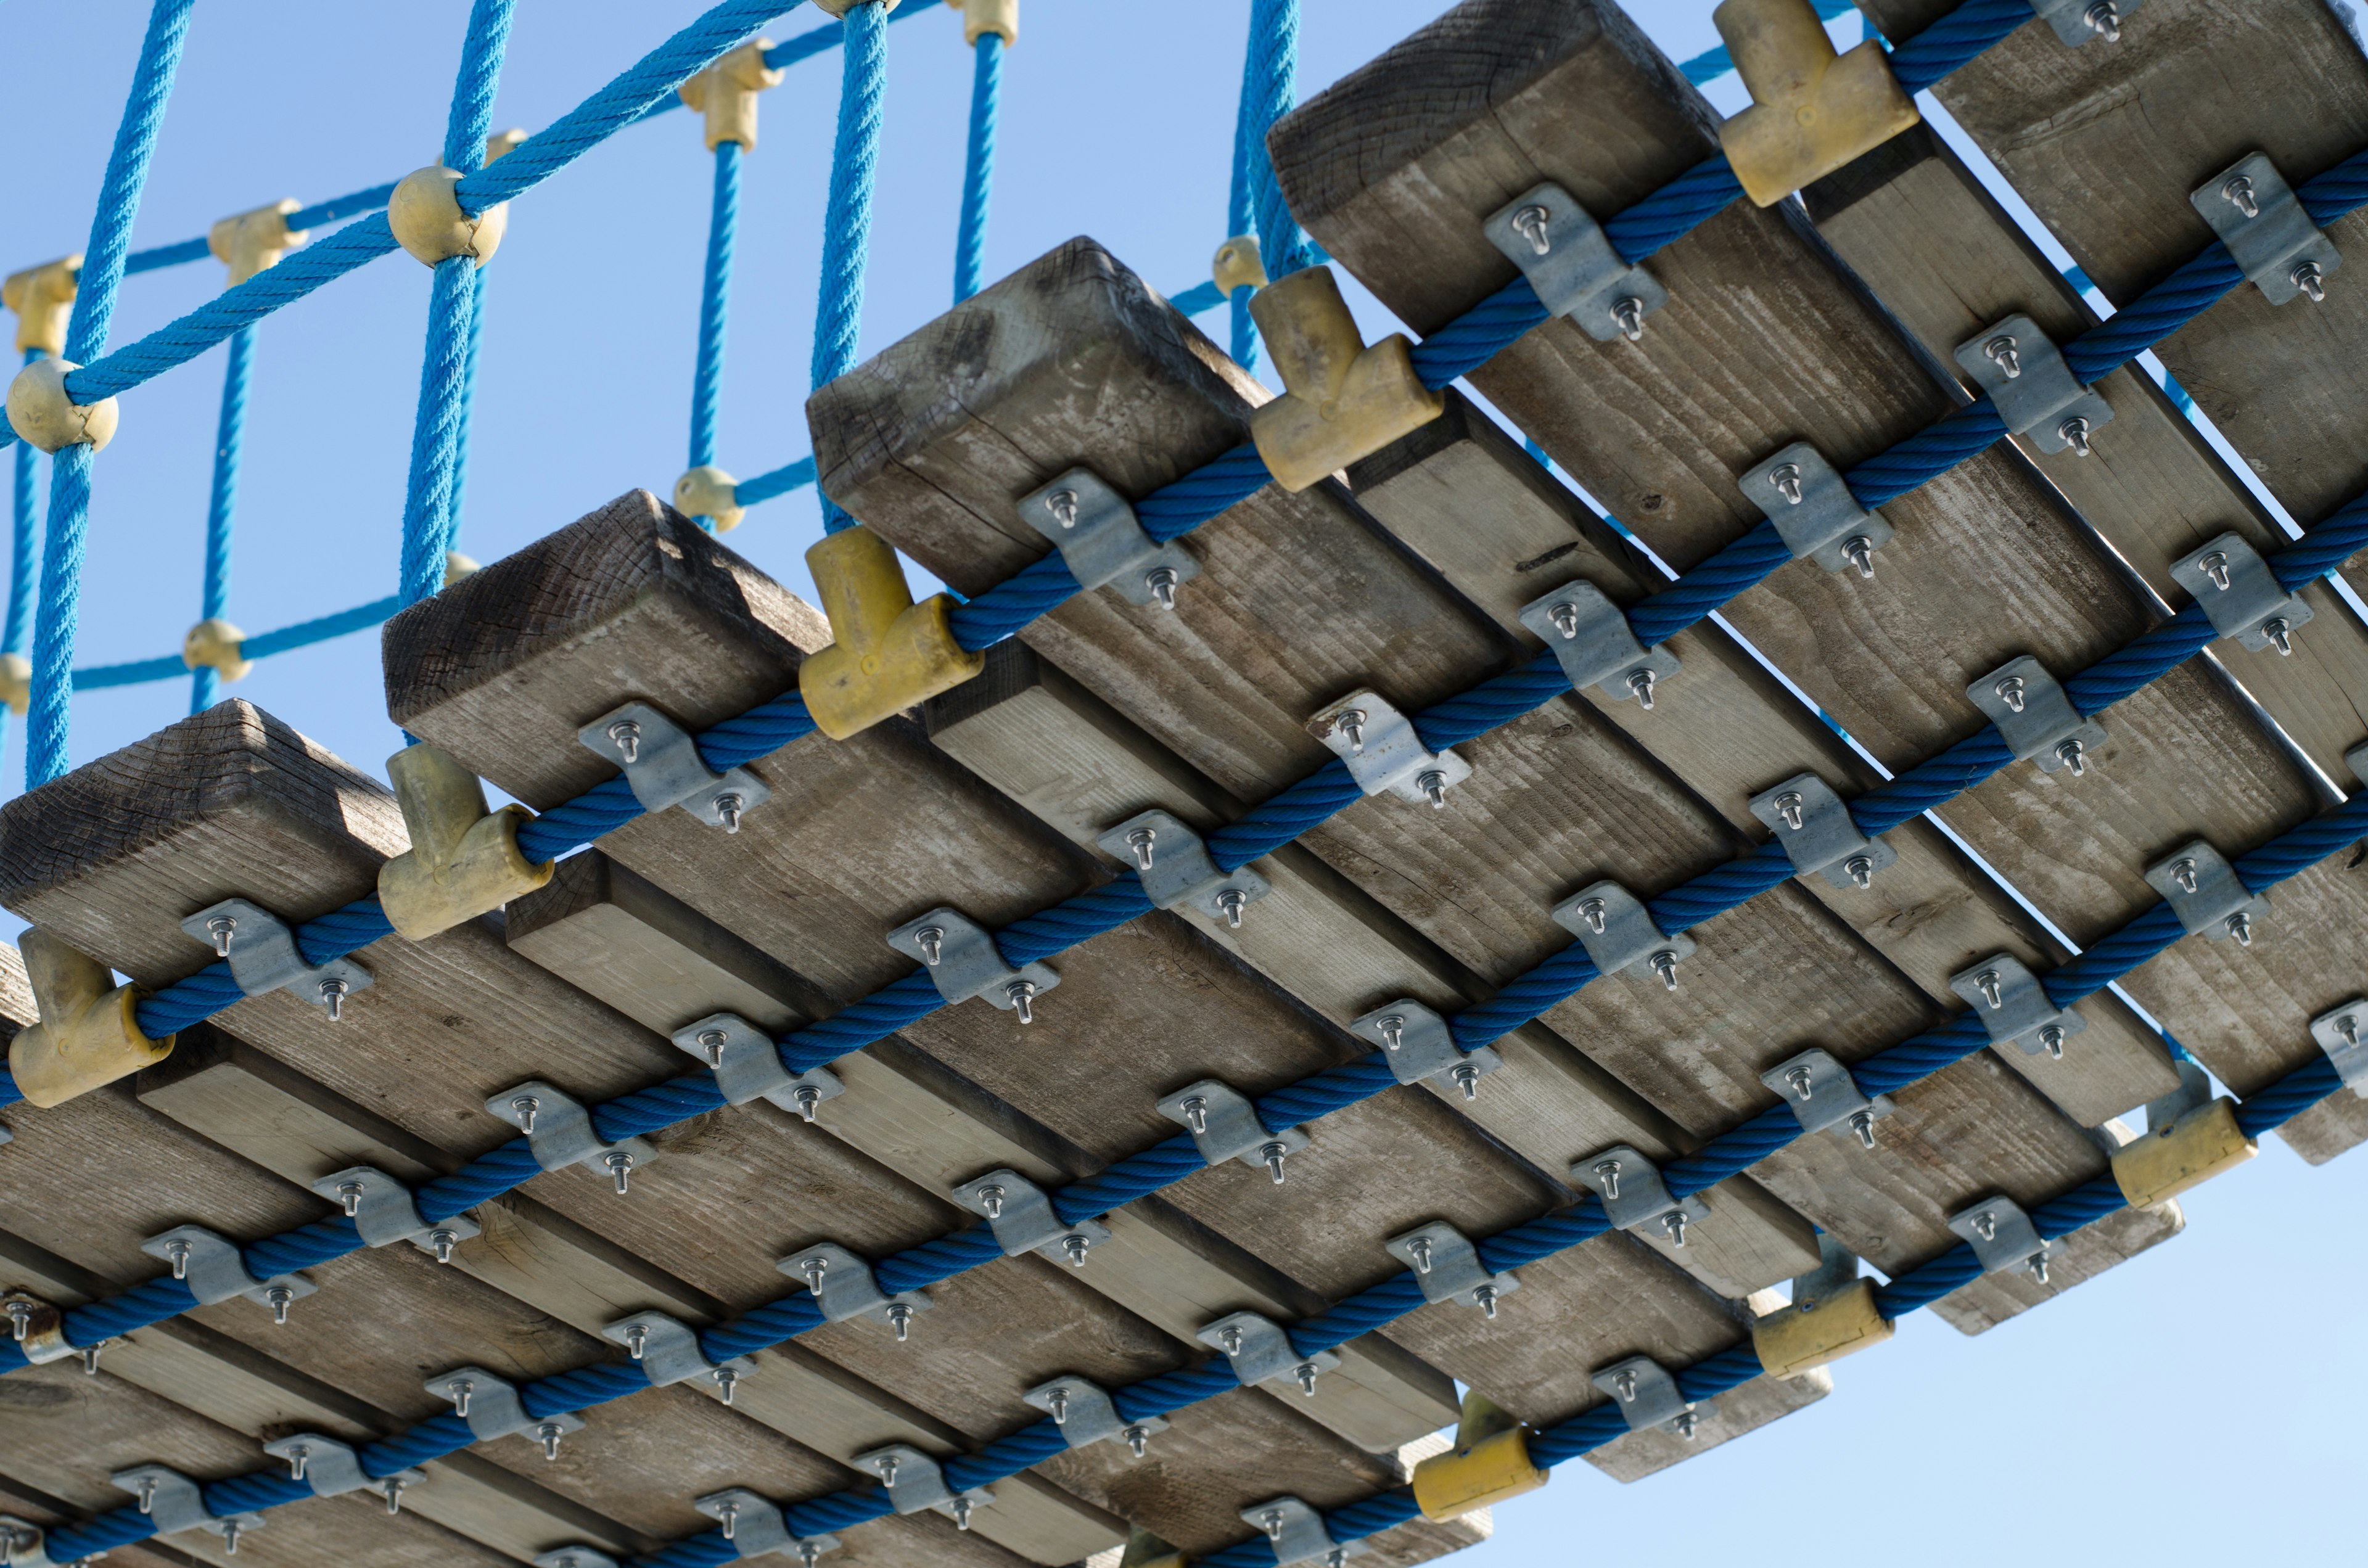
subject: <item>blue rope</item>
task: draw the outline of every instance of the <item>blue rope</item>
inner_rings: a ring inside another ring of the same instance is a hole
[[[983,287],[984,250],[994,173],[1004,47],[1002,34],[992,30],[982,33],[974,47],[974,62],[964,181],[958,222],[953,292],[957,306]]]
[[[752,479],[740,482],[734,486],[734,499],[742,507],[751,506],[813,483],[815,478],[815,460],[809,456]]]
[[[446,551],[457,551],[464,515],[474,392],[476,387],[483,336],[487,280],[483,268],[467,273],[471,292],[467,315],[459,398],[443,543]]]
[[[723,361],[737,222],[743,148],[736,141],[722,141],[715,149],[712,213],[702,284],[699,335],[692,392],[688,466],[697,468],[714,462]],[[701,527],[712,531],[712,518],[700,517]]]
[[[1257,220],[1254,209],[1252,165],[1256,158],[1251,124],[1253,103],[1247,60],[1248,51],[1246,44],[1246,64],[1242,90],[1238,93],[1233,139],[1225,233],[1227,237],[1253,235]],[[1217,293],[1213,280],[1208,287],[1212,294],[1229,303],[1230,349],[1232,358],[1247,371],[1256,373],[1258,339],[1255,321],[1248,310],[1248,301],[1256,288],[1247,283],[1232,290],[1229,296]],[[1254,14],[1251,25],[1254,30],[1258,23]]]
[[[1293,106],[1299,36],[1299,0],[1252,0],[1250,29],[1245,62],[1240,116],[1264,268],[1270,279],[1278,279],[1313,265],[1315,261],[1280,187],[1265,140],[1268,132]]]
[[[32,625],[36,568],[35,563],[35,450],[29,444],[18,443],[13,454],[13,495],[10,573],[5,623],[0,625],[0,652],[21,655],[27,647]],[[6,727],[10,710],[0,705],[0,744],[5,744]],[[28,366],[46,355],[38,347],[26,350],[24,362]]]
[[[222,617],[227,614],[234,512],[245,413],[251,370],[253,328],[237,330],[229,339],[206,536],[200,619]],[[204,712],[215,700],[221,673],[210,665],[193,670],[190,713]]]
[[[857,358],[887,64],[885,5],[880,0],[862,0],[845,13],[842,87],[825,225],[817,321],[812,364],[812,385],[817,390],[852,369]],[[826,494],[821,498],[825,532],[836,533],[855,526],[856,520]]]

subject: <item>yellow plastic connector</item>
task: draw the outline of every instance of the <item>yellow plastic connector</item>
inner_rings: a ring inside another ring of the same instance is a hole
[[[898,0],[814,0],[815,5],[826,14],[842,18],[859,5],[869,4],[882,4],[889,13],[894,9]]]
[[[2133,1208],[2145,1208],[2172,1198],[2254,1157],[2258,1142],[2245,1135],[2236,1121],[2234,1102],[2226,1098],[2212,1098],[2185,1111],[2167,1127],[2157,1130],[2150,1126],[2145,1135],[2112,1154],[2112,1165],[2116,1182]]]
[[[1252,296],[1249,307],[1287,392],[1253,412],[1252,437],[1263,461],[1284,491],[1300,492],[1440,415],[1444,399],[1423,385],[1413,369],[1408,339],[1397,334],[1367,347],[1328,268],[1312,267],[1274,282]]]
[[[1873,1279],[1859,1278],[1824,1299],[1803,1299],[1756,1320],[1752,1328],[1755,1349],[1768,1376],[1788,1380],[1892,1338],[1896,1326],[1877,1311]]]
[[[25,655],[15,653],[0,653],[0,699],[11,712],[20,716],[28,711],[32,672],[29,661]]]
[[[489,165],[516,150],[529,139],[529,132],[522,128],[513,127],[489,135],[485,140],[484,164]]]
[[[163,1060],[171,1052],[176,1036],[152,1041],[140,1032],[133,1010],[145,993],[133,985],[114,986],[109,968],[37,926],[26,931],[18,943],[41,1021],[18,1031],[8,1050],[8,1067],[18,1089],[34,1107],[51,1108]]]
[[[1531,1462],[1526,1445],[1528,1429],[1508,1414],[1476,1392],[1466,1392],[1453,1447],[1416,1465],[1412,1482],[1415,1497],[1425,1517],[1440,1523],[1546,1485],[1549,1474]]]
[[[309,232],[288,230],[285,216],[299,210],[301,204],[293,199],[283,199],[279,202],[218,221],[208,231],[208,248],[213,257],[228,266],[228,286],[234,287],[278,263],[289,251],[305,243]]]
[[[406,253],[431,267],[456,256],[472,256],[480,268],[493,257],[507,229],[507,203],[496,203],[472,218],[461,210],[454,188],[464,176],[460,172],[438,164],[414,172],[397,183],[387,208],[388,225]]]
[[[1918,110],[1894,77],[1881,45],[1873,39],[1839,56],[1809,0],[1723,0],[1713,17],[1754,104],[1723,124],[1720,136],[1729,163],[1750,199],[1763,208],[1834,171],[1919,121]]]
[[[64,384],[67,376],[81,366],[60,358],[47,358],[23,367],[10,383],[6,401],[6,417],[19,437],[39,450],[53,454],[68,447],[87,444],[96,451],[105,448],[117,431],[120,416],[119,402],[111,396],[88,404],[74,403]]]
[[[53,356],[63,354],[73,306],[76,299],[83,256],[77,253],[47,264],[21,270],[0,281],[0,303],[18,316],[16,347],[19,355],[36,348]]]
[[[974,47],[985,34],[992,32],[1000,36],[1006,47],[1016,44],[1019,31],[1019,0],[947,0],[949,7],[962,14],[965,42]]]
[[[221,618],[210,618],[192,626],[185,636],[182,656],[185,666],[192,670],[203,667],[214,668],[223,682],[236,682],[251,671],[253,663],[241,656],[245,633],[233,624]]]
[[[731,531],[741,523],[746,511],[736,501],[736,481],[727,472],[713,465],[705,465],[685,472],[673,487],[672,502],[677,510],[690,517],[708,517],[718,534]]]
[[[517,831],[531,815],[515,803],[489,814],[481,781],[438,748],[422,743],[396,754],[387,764],[413,848],[381,865],[379,879],[379,898],[394,929],[407,939],[421,940],[490,912],[548,883],[554,863],[529,863],[517,843]]]
[[[1259,243],[1255,235],[1244,234],[1229,238],[1215,251],[1212,262],[1212,280],[1228,298],[1241,286],[1263,289],[1269,282],[1263,266]]]
[[[835,740],[847,738],[890,716],[973,678],[984,667],[985,654],[965,650],[955,641],[949,619],[952,600],[942,594],[915,605],[894,551],[866,527],[857,526],[825,537],[807,551],[806,562],[833,631],[834,643],[803,661],[800,689],[819,729]]]
[[[472,558],[456,551],[447,551],[441,585],[448,588],[483,570],[481,564]]]
[[[1138,1525],[1131,1526],[1127,1542],[1121,1551],[1119,1568],[1188,1568],[1190,1561],[1181,1551]]]
[[[755,150],[757,138],[757,94],[779,85],[786,78],[783,71],[766,65],[764,52],[774,45],[769,39],[758,38],[720,57],[712,65],[682,82],[677,93],[685,106],[704,115],[704,146],[712,153],[724,142],[737,142],[745,153]]]

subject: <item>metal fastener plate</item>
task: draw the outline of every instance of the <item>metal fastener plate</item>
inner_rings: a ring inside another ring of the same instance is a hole
[[[857,1454],[848,1461],[852,1466],[880,1478],[898,1515],[934,1509],[956,1518],[958,1524],[965,1524],[971,1508],[993,1502],[993,1494],[986,1488],[975,1488],[958,1495],[951,1490],[939,1460],[908,1444],[890,1444]]]
[[[1867,888],[1873,874],[1896,861],[1896,851],[1881,839],[1871,839],[1860,828],[1847,806],[1830,786],[1813,772],[1802,772],[1752,797],[1748,809],[1773,831],[1799,875],[1821,874],[1831,885],[1844,890]]]
[[[1413,1270],[1426,1303],[1449,1302],[1482,1308],[1488,1316],[1495,1317],[1495,1302],[1520,1287],[1518,1277],[1511,1272],[1491,1273],[1480,1259],[1474,1243],[1450,1223],[1435,1221],[1385,1241],[1385,1250]]]
[[[1349,1027],[1354,1033],[1382,1047],[1394,1076],[1399,1084],[1413,1084],[1428,1078],[1461,1088],[1472,1098],[1476,1079],[1502,1066],[1499,1055],[1486,1046],[1466,1053],[1456,1045],[1448,1021],[1429,1006],[1411,998],[1399,998],[1354,1019]]]
[[[835,1242],[822,1242],[780,1259],[776,1266],[781,1273],[806,1285],[826,1322],[839,1322],[860,1316],[893,1324],[898,1320],[890,1309],[900,1305],[906,1309],[904,1318],[934,1304],[925,1292],[916,1290],[890,1296],[879,1287],[870,1261]]]
[[[1483,222],[1484,234],[1521,270],[1548,312],[1573,320],[1596,341],[1640,337],[1644,319],[1665,305],[1668,298],[1666,289],[1648,273],[1620,256],[1597,222],[1576,199],[1555,183],[1546,182],[1531,188]]]
[[[1370,797],[1386,791],[1413,803],[1443,804],[1445,791],[1470,776],[1472,767],[1451,749],[1434,752],[1424,744],[1408,718],[1372,691],[1360,690],[1316,713],[1307,723],[1307,730],[1342,759],[1362,792]]]
[[[672,1043],[708,1067],[727,1104],[742,1105],[761,1097],[812,1120],[815,1107],[846,1092],[843,1082],[828,1069],[818,1067],[792,1075],[781,1062],[776,1042],[766,1031],[736,1015],[725,1011],[702,1017],[674,1032]]]
[[[922,961],[943,999],[951,1006],[982,995],[1000,1010],[1011,1011],[1058,986],[1058,973],[1039,961],[1014,968],[1005,960],[989,931],[951,906],[939,906],[890,932],[885,939],[892,948]]]
[[[1085,1251],[1110,1240],[1109,1228],[1091,1219],[1067,1224],[1053,1211],[1049,1196],[1036,1182],[1005,1167],[957,1186],[951,1193],[954,1200],[986,1218],[1006,1256],[1020,1256],[1033,1250],[1053,1261],[1081,1265]]]
[[[1246,906],[1265,897],[1271,889],[1266,878],[1247,866],[1229,873],[1217,867],[1201,835],[1170,812],[1155,809],[1138,813],[1101,833],[1095,841],[1106,853],[1134,869],[1151,903],[1160,908],[1189,908],[1232,928],[1239,928]]]
[[[2236,639],[2246,650],[2258,653],[2271,648],[2289,653],[2293,631],[2312,619],[2315,612],[2299,596],[2288,593],[2260,553],[2239,534],[2229,530],[2170,565],[2171,575],[2195,597],[2219,636]]]
[[[2232,864],[2207,842],[2199,839],[2183,846],[2145,869],[2144,880],[2169,902],[2189,934],[2202,934],[2214,941],[2235,938],[2248,947],[2269,912],[2270,900],[2247,889]]]
[[[1656,1429],[1673,1430],[1691,1438],[1694,1420],[1709,1412],[1710,1402],[1687,1401],[1671,1373],[1650,1357],[1637,1356],[1615,1362],[1590,1373],[1590,1381],[1615,1400],[1631,1431]]]
[[[487,1112],[525,1132],[538,1165],[547,1171],[581,1164],[599,1170],[608,1153],[622,1152],[632,1156],[632,1169],[639,1169],[655,1158],[656,1151],[643,1140],[633,1136],[612,1144],[602,1141],[594,1127],[589,1109],[583,1103],[542,1080],[529,1080],[485,1099]]]
[[[1622,610],[1592,584],[1577,579],[1535,599],[1519,610],[1519,620],[1548,646],[1575,690],[1594,687],[1614,700],[1637,699],[1649,710],[1658,687],[1680,669],[1680,661],[1660,645],[1646,649],[1636,637]]]
[[[1280,1170],[1281,1157],[1306,1148],[1311,1139],[1296,1126],[1270,1131],[1260,1119],[1254,1102],[1221,1081],[1209,1079],[1192,1083],[1160,1098],[1156,1106],[1160,1115],[1186,1128],[1201,1157],[1212,1168],[1233,1159],[1255,1168]]]
[[[1089,1380],[1069,1374],[1048,1381],[1022,1393],[1023,1402],[1053,1416],[1067,1448],[1075,1450],[1106,1439],[1121,1439],[1132,1445],[1168,1427],[1169,1423],[1156,1415],[1132,1422],[1119,1412],[1109,1392]]]
[[[1973,1006],[1994,1044],[2016,1043],[2027,1055],[2044,1051],[2059,1057],[2066,1039],[2085,1029],[2085,1020],[2073,1009],[2059,1006],[2034,974],[2014,956],[2000,951],[1950,977],[1951,989]]]
[[[705,762],[693,737],[672,719],[647,702],[632,700],[578,730],[579,742],[598,756],[620,767],[638,802],[650,813],[678,806],[703,823],[736,833],[741,818],[769,798],[769,788],[744,767],[719,773]]]
[[[2028,315],[2016,313],[1998,321],[1957,347],[1953,357],[1989,398],[2010,434],[2030,437],[2043,453],[2070,449],[2084,454],[2088,439],[2114,415],[2105,400],[2078,381],[2059,349]]]
[[[1335,1568],[1347,1558],[1361,1555],[1369,1549],[1362,1539],[1335,1543],[1321,1512],[1296,1496],[1280,1496],[1241,1510],[1238,1517],[1265,1534],[1278,1566],[1315,1559]]]
[[[1784,1101],[1806,1134],[1839,1128],[1855,1134],[1866,1147],[1873,1147],[1873,1122],[1891,1114],[1895,1108],[1888,1096],[1869,1097],[1861,1091],[1846,1065],[1822,1048],[1810,1048],[1759,1074],[1763,1084]]]
[[[1311,1386],[1315,1374],[1340,1365],[1338,1354],[1326,1349],[1302,1356],[1281,1325],[1255,1312],[1240,1312],[1216,1319],[1196,1332],[1195,1338],[1225,1355],[1238,1381],[1246,1387],[1274,1381]]]
[[[227,946],[226,960],[243,994],[252,996],[284,988],[310,1004],[338,1012],[345,998],[371,985],[372,976],[360,964],[340,957],[314,966],[302,958],[292,929],[277,915],[245,898],[229,898],[190,915],[179,923],[186,934],[221,952]]]
[[[1995,1195],[1963,1209],[1946,1220],[1947,1227],[1973,1248],[1986,1273],[2032,1272],[2044,1284],[2045,1262],[2063,1253],[2065,1244],[2060,1240],[2043,1241],[2029,1215],[2010,1199]]]
[[[2336,1068],[2340,1079],[2357,1096],[2368,1099],[2368,999],[2354,997],[2311,1020],[2309,1033]]]
[[[2266,154],[2255,151],[2192,190],[2190,202],[2214,232],[2242,270],[2271,305],[2283,305],[2298,296],[2322,294],[2324,278],[2340,266],[2342,257],[2329,238],[2317,228],[2286,180]]]
[[[1616,881],[1601,881],[1580,890],[1553,907],[1550,916],[1578,937],[1600,973],[1608,975],[1634,968],[1640,976],[1657,977],[1666,989],[1676,990],[1676,965],[1697,949],[1694,940],[1685,934],[1664,935],[1643,902]]]
[[[299,1432],[262,1445],[265,1453],[290,1464],[292,1477],[309,1485],[315,1496],[334,1496],[372,1486],[375,1483],[362,1471],[357,1452],[351,1445],[315,1432]],[[302,1475],[293,1474],[300,1462],[302,1468]]]
[[[2096,39],[2118,43],[2121,27],[2144,0],[2029,0],[2033,12],[2053,28],[2060,42],[2071,47],[2080,47]]]
[[[1087,468],[1070,470],[1017,503],[1019,519],[1058,549],[1072,575],[1087,590],[1111,585],[1130,603],[1173,608],[1178,586],[1200,574],[1196,560],[1179,542],[1159,543],[1144,529],[1132,506]]]
[[[1682,1247],[1689,1229],[1707,1220],[1712,1210],[1699,1194],[1680,1199],[1670,1194],[1656,1165],[1631,1145],[1618,1144],[1575,1161],[1568,1169],[1571,1181],[1596,1194],[1614,1228],[1641,1233]]]
[[[2086,761],[2108,738],[2101,725],[2078,714],[2063,687],[2036,659],[2026,655],[2012,660],[1967,685],[1967,697],[1988,717],[2018,760],[2035,760],[2044,773],[2069,766],[2077,776],[2085,771]]]
[[[631,1350],[638,1338],[641,1350],[635,1358],[652,1386],[665,1386],[703,1378],[712,1380],[718,1369],[729,1369],[744,1379],[756,1371],[753,1361],[743,1356],[719,1363],[709,1359],[694,1329],[668,1314],[643,1311],[602,1326],[602,1336]]]
[[[326,1175],[310,1183],[312,1191],[343,1209],[349,1198],[355,1205],[351,1217],[365,1244],[373,1247],[422,1237],[434,1229],[450,1230],[459,1240],[479,1235],[481,1228],[463,1216],[455,1216],[432,1226],[418,1212],[412,1192],[394,1177],[372,1166],[358,1165]]]
[[[1811,559],[1829,572],[1855,570],[1862,576],[1873,576],[1872,555],[1893,537],[1893,529],[1879,515],[1865,510],[1832,464],[1811,443],[1796,441],[1738,476],[1737,486],[1774,526],[1793,557]]]

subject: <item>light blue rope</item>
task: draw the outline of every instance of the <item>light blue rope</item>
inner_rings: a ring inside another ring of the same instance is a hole
[[[65,358],[85,364],[104,351],[138,207],[184,43],[193,0],[155,0],[104,179],[69,327]],[[91,450],[86,444],[63,449],[54,459],[36,639],[27,766],[28,787],[39,787],[67,771],[72,661],[78,626],[80,579],[86,551]]]
[[[878,0],[862,0],[845,14],[842,86],[825,227],[816,328],[812,362],[812,384],[816,390],[848,371],[856,363],[886,73],[886,6]],[[821,499],[825,530],[833,534],[854,526],[856,520],[825,494]]]
[[[222,617],[227,614],[235,503],[245,415],[252,363],[253,328],[241,328],[229,338],[206,537],[200,619]],[[201,666],[191,672],[191,714],[202,712],[216,701],[221,673],[211,666]]]
[[[13,454],[13,517],[9,585],[5,627],[0,627],[0,652],[23,654],[31,631],[35,572],[35,449],[29,444],[18,443]],[[0,704],[0,745],[4,745],[9,709]],[[37,347],[26,351],[24,363],[28,366],[45,356],[45,351]]]
[[[752,479],[738,483],[734,488],[734,502],[745,508],[801,488],[815,482],[815,460],[809,456]]]
[[[736,231],[743,148],[737,142],[726,140],[715,148],[711,222],[701,293],[700,316],[692,392],[688,465],[694,469],[714,462],[722,372]],[[712,517],[696,518],[701,528],[713,531]]]
[[[463,354],[460,409],[456,423],[450,499],[447,509],[444,547],[447,551],[458,550],[464,512],[473,404],[483,335],[487,277],[480,267],[469,273],[472,290]]]
[[[1267,132],[1293,107],[1299,32],[1299,0],[1253,0],[1248,44],[1246,52],[1241,118],[1263,264],[1269,279],[1278,279],[1313,265],[1315,259],[1280,189],[1266,142]]]
[[[1253,48],[1246,48],[1245,75],[1237,101],[1233,143],[1226,223],[1227,237],[1251,235],[1257,221],[1254,210],[1252,165],[1254,154],[1250,119],[1252,104],[1248,74],[1248,55],[1253,51],[1257,19],[1253,14]],[[1242,285],[1224,296],[1212,282],[1206,287],[1230,304],[1230,355],[1246,371],[1256,373],[1258,343],[1256,325],[1247,306],[1255,286]]]
[[[964,183],[958,224],[953,301],[957,305],[976,293],[982,286],[985,244],[995,164],[1004,42],[999,32],[983,32],[974,47],[974,64]]]

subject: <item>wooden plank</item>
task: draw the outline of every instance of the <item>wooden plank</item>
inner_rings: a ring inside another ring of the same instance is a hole
[[[72,1521],[79,1512],[61,1498],[0,1471],[0,1512],[36,1523],[46,1530]],[[134,1564],[134,1568],[189,1568],[202,1561],[154,1539],[120,1550],[120,1562]]]
[[[2051,334],[2066,338],[2094,324],[2087,306],[2021,234],[1939,139],[1920,131],[1905,135],[1804,194],[1819,230],[1921,342],[1945,358],[1950,346],[2012,310],[2027,310]],[[2306,1021],[2353,994],[2368,949],[2368,882],[2336,859],[2277,891],[2275,927],[2264,926],[2261,954],[2219,955],[2192,937],[2126,982],[2139,1002],[2172,1022],[2181,1041],[2226,1081],[2249,1092],[2313,1059]],[[2168,576],[2167,564],[2233,526],[2265,552],[2285,542],[2275,524],[2149,378],[2123,369],[2104,383],[2117,412],[2113,439],[2100,446],[2095,464],[2052,464],[2048,475],[2157,593],[2179,604],[2187,597]],[[2368,732],[2368,631],[2324,584],[2305,590],[2316,613],[2289,658],[2250,654],[2225,642],[2212,651],[2317,766],[2348,784],[2342,754]],[[2320,1161],[2368,1137],[2368,1102],[2337,1095],[2281,1132]]]

